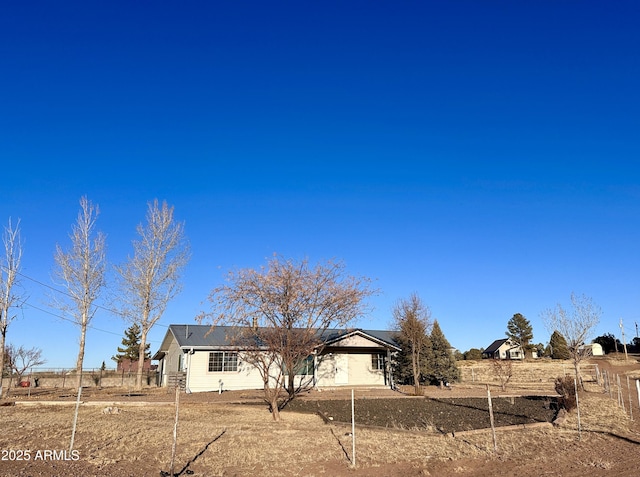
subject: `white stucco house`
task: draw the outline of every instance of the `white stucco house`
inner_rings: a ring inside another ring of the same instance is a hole
[[[262,389],[263,383],[259,371],[249,363],[243,360],[243,350],[232,344],[229,338],[235,329],[231,327],[221,326],[170,324],[160,347],[152,359],[158,361],[159,386],[171,386],[178,378],[188,392],[204,392],[230,390]],[[296,381],[309,388],[325,388],[345,386],[393,386],[390,370],[391,354],[401,350],[393,339],[393,332],[389,331],[354,329],[345,330],[331,329],[321,334],[323,344],[318,352],[310,355],[297,372]]]

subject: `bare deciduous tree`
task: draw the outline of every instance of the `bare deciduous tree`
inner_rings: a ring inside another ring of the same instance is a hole
[[[42,358],[42,351],[38,348],[32,348],[28,349],[21,346],[19,348],[15,348],[12,344],[7,347],[7,353],[10,363],[12,372],[16,374],[17,378],[16,384],[19,385],[25,372],[30,368],[44,364],[46,360]]]
[[[81,388],[82,378],[82,372],[85,349],[87,329],[97,310],[95,303],[99,296],[101,290],[105,285],[106,256],[105,251],[106,237],[100,232],[95,232],[95,226],[100,209],[84,196],[80,200],[80,210],[76,221],[69,236],[72,243],[71,248],[65,252],[60,245],[56,245],[55,260],[57,267],[54,275],[61,280],[68,293],[64,298],[55,298],[55,304],[60,310],[71,315],[80,328],[79,348],[76,365],[77,379],[77,388]]]
[[[398,338],[402,343],[403,352],[407,354],[408,361],[410,362],[414,385],[415,392],[416,396],[421,394],[420,384],[429,343],[429,335],[431,324],[431,314],[430,310],[422,301],[418,295],[414,293],[407,299],[402,299],[397,302],[393,309],[393,328],[398,332]]]
[[[497,359],[492,359],[492,369],[494,374],[498,379],[500,383],[501,389],[503,392],[507,390],[507,386],[513,375],[513,367],[512,360],[496,358]]]
[[[4,230],[3,241],[5,251],[5,255],[0,258],[0,398],[3,398],[2,372],[5,368],[5,352],[6,336],[8,327],[15,317],[12,313],[12,309],[21,305],[24,297],[17,293],[16,290],[18,283],[18,274],[20,269],[22,254],[22,246],[20,232],[19,219],[14,228],[10,218],[8,225]]]
[[[581,361],[589,355],[588,350],[583,346],[587,341],[599,322],[602,313],[600,307],[593,303],[592,299],[584,295],[577,295],[572,292],[571,297],[572,309],[566,310],[559,304],[553,309],[545,310],[541,315],[546,328],[551,333],[557,332],[565,338],[570,357],[574,367],[576,381],[584,388],[581,377],[580,370]]]
[[[136,381],[136,389],[141,390],[147,337],[150,330],[162,316],[169,301],[180,292],[180,274],[188,262],[190,254],[184,233],[184,223],[174,222],[173,209],[164,200],[160,207],[157,199],[148,204],[147,225],[139,224],[136,230],[141,239],[132,241],[134,252],[124,265],[116,267],[120,281],[122,313],[126,320],[140,327],[140,348]]]
[[[241,359],[258,370],[263,380],[265,401],[268,405],[274,420],[279,421],[279,411],[305,386],[302,380],[296,384],[295,379],[298,369],[305,364],[310,356],[318,355],[323,349],[322,334],[328,329],[346,327],[365,312],[364,299],[374,293],[367,278],[357,278],[346,274],[344,263],[331,261],[311,267],[306,259],[301,261],[287,260],[275,256],[260,270],[246,269],[229,272],[227,284],[213,289],[209,297],[212,312],[200,314],[200,321],[209,318],[214,326],[218,324],[230,325],[234,331],[228,338],[240,352]]]

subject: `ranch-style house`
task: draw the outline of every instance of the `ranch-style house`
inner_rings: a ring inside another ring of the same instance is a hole
[[[231,390],[262,389],[263,383],[259,371],[249,363],[243,361],[243,350],[232,344],[229,338],[236,328],[222,326],[171,324],[159,349],[151,359],[158,361],[158,377],[160,386],[170,386],[180,381],[187,392],[201,392]],[[305,386],[316,388],[325,388],[349,386],[393,387],[390,366],[391,354],[400,350],[393,338],[394,333],[390,331],[355,329],[342,330],[330,329],[322,333],[321,338],[323,344],[317,353],[313,353],[297,371],[296,382]]]

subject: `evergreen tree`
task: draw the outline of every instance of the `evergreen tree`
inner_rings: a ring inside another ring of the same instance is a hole
[[[413,363],[411,351],[411,344],[405,337],[398,333],[393,339],[402,350],[395,355],[393,366],[393,371],[394,379],[397,383],[404,384],[410,384],[415,386],[413,370]],[[420,364],[420,374],[423,379],[428,375],[428,368],[429,358],[431,351],[430,339],[427,334],[423,343],[422,356]]]
[[[135,323],[125,331],[125,336],[122,340],[123,347],[117,347],[118,354],[112,357],[114,361],[119,362],[124,359],[128,359],[132,361],[137,361],[139,357],[141,334],[140,326],[136,323]],[[150,358],[150,351],[149,353],[150,344],[145,344],[145,360]]]
[[[540,358],[544,357],[549,355],[546,348],[543,343],[537,343],[539,344],[533,346],[537,353],[537,357]]]
[[[566,340],[558,331],[554,331],[551,335],[549,345],[551,349],[551,357],[554,359],[570,359],[570,354]]]
[[[616,338],[613,334],[609,333],[597,337],[592,341],[601,345],[605,354],[614,352],[623,351],[623,345],[620,340]]]
[[[525,358],[532,351],[529,343],[533,338],[533,333],[531,324],[522,314],[516,313],[508,322],[506,336],[512,340],[516,344],[520,346],[525,354]]]
[[[482,359],[482,355],[483,349],[472,348],[463,353],[463,359],[466,360],[480,360]]]
[[[437,320],[435,320],[432,329],[430,337],[431,345],[431,351],[429,357],[429,365],[428,376],[432,382],[436,382],[440,384],[447,382],[457,381],[459,378],[459,371],[457,367],[456,361],[449,342],[445,337],[441,329]]]
[[[430,311],[415,292],[407,299],[400,299],[393,309],[394,327],[397,331],[397,338],[402,350],[399,354],[396,369],[402,380],[411,382],[414,386],[416,396],[421,394],[420,384],[424,375],[429,347],[429,341],[428,330],[430,326]]]

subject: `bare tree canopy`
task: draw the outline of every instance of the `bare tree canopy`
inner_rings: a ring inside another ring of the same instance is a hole
[[[136,380],[136,389],[141,389],[147,336],[150,330],[162,316],[168,303],[181,291],[180,277],[183,270],[190,258],[190,249],[184,234],[184,223],[174,222],[174,208],[168,206],[164,200],[161,206],[157,199],[148,204],[146,224],[139,224],[136,229],[140,239],[132,242],[134,251],[125,264],[116,268],[119,276],[120,296],[123,318],[140,327],[140,346],[139,361]]]
[[[12,315],[12,309],[20,306],[25,299],[16,290],[18,283],[18,276],[21,264],[22,252],[23,252],[20,233],[20,223],[19,219],[14,227],[10,218],[7,226],[5,227],[3,235],[3,242],[5,250],[4,256],[0,257],[0,372],[5,369],[5,351],[6,337],[8,326],[12,322],[16,315]],[[0,377],[0,399],[3,395],[2,380]]]
[[[56,264],[55,275],[61,281],[67,292],[63,298],[56,298],[55,304],[62,311],[71,315],[80,328],[79,350],[76,364],[77,376],[77,387],[81,387],[82,379],[82,371],[86,340],[87,329],[97,310],[95,303],[99,297],[101,290],[105,285],[106,254],[105,256],[106,240],[104,234],[95,231],[96,222],[100,209],[84,196],[80,200],[80,210],[76,221],[69,236],[71,240],[71,248],[66,252],[60,245],[56,245],[55,260]]]
[[[321,334],[328,329],[346,327],[366,312],[364,299],[375,293],[370,287],[370,280],[346,275],[344,263],[331,261],[311,267],[306,259],[301,261],[286,260],[276,256],[260,269],[244,269],[230,272],[226,284],[213,289],[209,296],[211,311],[200,316],[200,322],[208,318],[213,325],[224,324],[234,327],[236,333],[230,339],[242,353],[243,360],[256,367],[262,376],[266,399],[275,420],[279,420],[279,411],[301,388],[295,384],[296,371],[309,356],[319,353],[322,347]],[[281,392],[286,389],[287,398],[280,400]]]
[[[551,333],[557,332],[565,339],[570,357],[573,363],[576,379],[581,384],[580,363],[589,353],[584,346],[594,331],[600,320],[602,312],[599,306],[593,303],[592,299],[584,295],[578,295],[571,293],[571,309],[567,310],[559,304],[554,308],[546,310],[541,315],[546,328]]]
[[[430,309],[425,305],[417,294],[413,292],[408,299],[402,299],[397,302],[392,311],[393,317],[393,327],[397,332],[399,341],[403,350],[399,360],[399,366],[410,367],[413,379],[415,394],[419,396],[421,378],[425,373],[426,360],[429,349],[429,335],[432,324]]]
[[[17,384],[19,384],[25,372],[29,369],[43,364],[47,361],[42,356],[42,350],[38,348],[26,348],[22,346],[17,348],[10,344],[7,348],[7,354],[12,372],[17,375]]]

